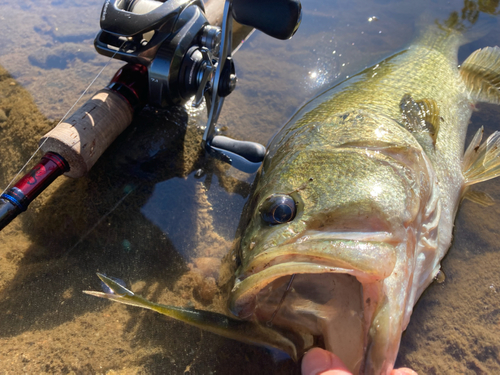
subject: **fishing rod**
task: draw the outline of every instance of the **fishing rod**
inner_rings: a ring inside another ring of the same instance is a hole
[[[277,39],[289,39],[298,29],[301,19],[301,5],[299,0],[213,0],[205,4],[200,0],[105,0],[100,17],[100,30],[93,42],[98,53],[128,63],[119,69],[106,87],[100,90],[71,116],[60,123],[40,139],[39,148],[45,153],[38,164],[0,195],[0,231],[26,209],[30,203],[58,177],[63,174],[69,177],[78,178],[84,176],[116,138],[132,121],[133,116],[146,105],[163,108],[174,105],[183,105],[194,96],[193,105],[198,106],[205,100],[209,119],[201,142],[208,154],[246,172],[256,171],[267,152],[263,145],[253,142],[236,140],[215,134],[215,128],[225,97],[234,90],[237,80],[232,55],[233,19],[239,23],[259,30]]]

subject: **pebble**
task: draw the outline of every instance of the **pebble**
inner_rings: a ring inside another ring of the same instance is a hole
[[[0,109],[0,123],[8,121],[6,120],[8,119],[6,114],[4,110]]]

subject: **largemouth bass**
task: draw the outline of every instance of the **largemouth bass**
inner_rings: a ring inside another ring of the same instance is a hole
[[[241,238],[236,247],[237,268],[229,299],[229,309],[236,318],[208,312],[153,304],[104,276],[99,276],[115,293],[88,292],[115,301],[151,309],[210,331],[239,340],[278,347],[297,359],[309,348],[319,345],[337,354],[353,373],[388,374],[395,363],[402,332],[408,324],[414,304],[439,271],[441,260],[451,245],[453,222],[461,199],[468,194],[476,200],[485,202],[486,197],[470,193],[469,186],[500,175],[500,133],[496,132],[481,144],[482,130],[477,133],[464,153],[468,121],[477,102],[500,103],[500,49],[488,47],[474,52],[458,69],[458,47],[467,41],[456,23],[430,26],[406,49],[361,72],[311,101],[296,114],[272,140],[241,223]]]
[[[429,29],[407,49],[366,70],[310,102],[276,135],[271,144],[253,195],[239,253],[241,265],[238,269],[230,309],[237,317],[267,322],[322,339],[326,348],[339,356],[353,373],[388,373],[395,362],[402,332],[408,325],[414,304],[439,271],[441,260],[451,245],[453,223],[459,204],[471,185],[499,175],[499,133],[495,133],[481,146],[482,129],[477,134],[463,156],[467,126],[476,101],[498,103],[499,98],[496,85],[500,76],[500,48],[487,48],[474,52],[458,70],[457,51],[465,39],[455,30],[436,26]]]

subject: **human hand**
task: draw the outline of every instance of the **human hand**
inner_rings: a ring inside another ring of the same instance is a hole
[[[306,353],[302,361],[301,371],[302,375],[352,375],[352,374],[343,363],[337,355],[319,348],[313,348]],[[407,368],[393,369],[390,375],[419,375],[414,371]]]

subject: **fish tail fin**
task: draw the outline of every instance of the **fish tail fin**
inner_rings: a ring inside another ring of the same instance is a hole
[[[465,180],[465,186],[468,186],[500,176],[500,132],[497,131],[490,135],[486,141],[481,144],[481,141],[484,130],[482,126],[477,132],[467,149],[464,155],[463,162],[463,173]]]
[[[494,47],[488,47],[480,49],[472,53],[464,62],[460,68],[460,74],[468,89],[471,95],[475,100],[485,102],[496,104],[500,104],[500,48],[496,46]]]

